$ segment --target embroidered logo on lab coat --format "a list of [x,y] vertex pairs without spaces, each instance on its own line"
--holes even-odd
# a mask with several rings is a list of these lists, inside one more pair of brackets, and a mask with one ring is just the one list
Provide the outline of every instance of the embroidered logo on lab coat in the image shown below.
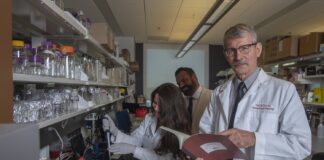
[[251,108],[254,108],[252,109],[261,110],[268,110],[273,111],[274,109],[274,107],[272,105],[268,104],[257,104]]

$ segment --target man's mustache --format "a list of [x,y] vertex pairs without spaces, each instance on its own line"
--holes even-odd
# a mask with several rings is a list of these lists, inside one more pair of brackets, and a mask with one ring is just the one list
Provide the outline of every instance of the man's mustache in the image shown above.
[[248,65],[248,63],[244,61],[237,61],[233,63],[232,66],[235,67],[239,65]]

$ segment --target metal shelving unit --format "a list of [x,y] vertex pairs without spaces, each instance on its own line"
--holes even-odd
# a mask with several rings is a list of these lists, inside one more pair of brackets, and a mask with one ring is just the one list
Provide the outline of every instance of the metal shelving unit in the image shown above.
[[[90,34],[87,28],[86,28],[74,17],[69,13],[63,10],[54,3],[56,2],[49,0],[28,0],[24,1],[16,0],[12,1],[13,8],[12,12],[13,22],[13,32],[18,35],[22,35],[31,39],[33,44],[36,37],[36,45],[38,41],[37,38],[44,39],[48,39],[60,42],[63,44],[75,45],[79,47],[79,44],[85,44],[86,51],[93,56],[97,56],[100,61],[104,57],[104,62],[108,62],[116,66],[120,66],[124,68],[130,73],[127,62],[121,60],[111,54],[98,43]],[[109,84],[105,82],[84,81],[64,78],[33,75],[19,74],[13,73],[13,82],[18,83],[34,83],[39,84],[39,83],[71,85],[86,85],[110,87],[127,87],[126,85],[116,84]],[[130,96],[125,96],[114,100],[108,103],[106,103],[80,109],[76,112],[65,114],[53,119],[43,121],[37,123],[40,129],[47,127],[71,118],[81,116],[98,108],[106,106],[128,98]]]
[[[122,67],[126,68],[128,72],[131,72],[129,68],[129,64],[125,61],[120,60],[119,58],[115,57],[111,54],[98,43],[90,34],[87,28],[86,28],[75,18],[69,13],[63,10],[56,5],[53,1],[47,0],[29,0],[23,1],[17,0],[13,0],[13,16],[14,18],[13,23],[14,31],[31,36],[42,36],[49,39],[64,39],[73,43],[77,41],[84,41],[87,46],[91,52],[94,51],[110,61],[115,64]],[[41,20],[32,20],[37,18]]]
[[302,103],[306,106],[316,107],[320,108],[324,108],[324,103],[320,103],[308,102],[304,102]]
[[38,122],[39,129],[41,129],[50,126],[59,122],[61,122],[70,118],[72,118],[78,116],[96,109],[107,105],[112,104],[116,102],[124,99],[130,97],[128,96],[124,96],[126,97],[121,97],[110,102],[109,102],[102,104],[92,106],[84,108],[85,107],[80,107],[83,108],[78,110],[78,111],[62,115],[53,119],[46,120],[41,122]]
[[310,76],[306,76],[303,78],[308,79],[319,79],[324,78],[324,75],[308,75]]
[[324,56],[324,52],[318,52],[320,53],[315,53],[310,55],[304,56],[300,56],[295,58],[287,59],[289,60],[284,60],[273,62],[263,65],[265,67],[273,66],[276,65],[280,65],[293,62],[300,62],[312,60],[318,58],[323,58]]
[[78,85],[87,85],[98,86],[117,87],[126,87],[128,86],[116,84],[110,84],[103,82],[84,81],[71,79],[54,77],[41,76],[35,75],[20,74],[14,73],[13,76],[13,80],[14,82],[18,82],[41,83],[52,83],[59,84]]

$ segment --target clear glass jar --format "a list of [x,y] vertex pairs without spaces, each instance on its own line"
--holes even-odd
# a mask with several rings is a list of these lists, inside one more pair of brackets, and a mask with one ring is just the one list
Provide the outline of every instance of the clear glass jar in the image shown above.
[[16,73],[22,73],[24,72],[24,68],[23,63],[24,63],[24,59],[26,59],[26,55],[23,49],[24,45],[24,41],[17,40],[13,40],[12,43],[13,50],[12,53],[12,62],[13,72]]
[[52,47],[52,48],[56,58],[55,71],[55,76],[57,77],[61,77],[61,78],[65,77],[65,61],[64,63],[65,55],[60,51],[59,47],[58,49],[54,43]]
[[44,58],[43,75],[48,76],[55,76],[55,70],[56,60],[55,55],[51,47],[52,46],[52,42],[48,41],[44,41],[42,45],[43,49],[41,54],[43,57]]
[[74,48],[71,46],[61,46],[60,49],[63,54],[64,54],[65,74],[65,78],[74,79],[75,77],[75,69],[74,67],[75,63],[74,52]]
[[75,52],[74,57],[74,78],[78,80],[82,79],[81,78],[82,67],[81,60],[81,54],[79,52]]
[[29,61],[29,57],[32,56],[33,56],[33,54],[31,50],[31,45],[29,44],[25,44],[24,47],[24,52],[26,56],[23,61],[23,69],[24,67],[23,71],[24,69],[23,73],[26,74],[31,74],[31,71],[30,73],[31,69],[29,68],[30,66]]
[[78,103],[79,99],[78,90],[77,89],[73,89],[72,92],[71,96],[72,104],[72,109],[73,111],[77,111],[78,109]]
[[28,66],[30,74],[39,75],[41,75],[43,71],[44,65],[44,60],[40,53],[38,48],[32,48],[32,56],[31,54],[28,58]]
[[92,81],[97,81],[97,72],[96,63],[94,59],[90,57],[89,60],[88,64],[89,62],[89,73],[91,78],[88,79]]

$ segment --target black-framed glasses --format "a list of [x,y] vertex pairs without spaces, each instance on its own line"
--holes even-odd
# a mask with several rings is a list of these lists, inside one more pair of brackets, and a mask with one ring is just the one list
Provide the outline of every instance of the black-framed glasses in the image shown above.
[[253,46],[254,46],[259,42],[255,42],[255,43],[248,44],[240,46],[237,48],[226,48],[224,49],[225,55],[231,57],[229,56],[233,56],[235,53],[239,52],[243,54],[248,54],[250,52],[250,48]]

